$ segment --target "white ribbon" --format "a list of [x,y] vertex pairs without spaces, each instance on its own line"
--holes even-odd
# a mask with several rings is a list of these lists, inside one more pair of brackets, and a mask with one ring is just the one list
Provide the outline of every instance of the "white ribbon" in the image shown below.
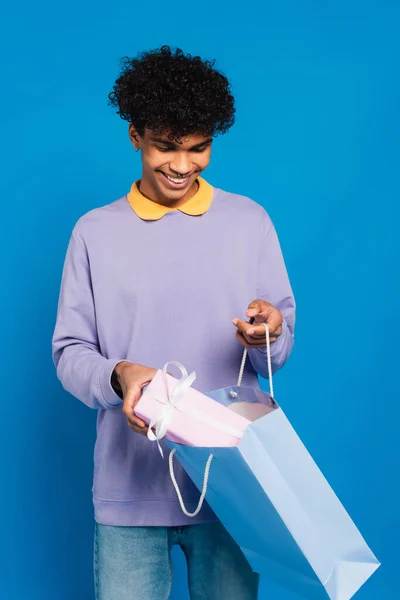
[[[162,448],[159,442],[167,433],[172,417],[172,410],[177,407],[179,402],[189,389],[197,376],[194,370],[189,376],[185,367],[177,361],[170,361],[164,365],[162,372],[165,386],[166,397],[158,398],[154,398],[158,401],[164,404],[163,408],[158,414],[154,415],[150,422],[147,435],[149,440],[153,441],[157,441],[158,447],[162,457],[164,457]],[[167,374],[167,367],[172,364],[178,367],[181,373],[181,376],[171,396],[169,390]],[[155,427],[155,433],[152,431]]]
[[[178,410],[210,426],[240,439],[243,433],[181,402],[187,392],[196,378],[196,374],[194,370],[189,376],[185,367],[180,363],[176,361],[170,361],[164,365],[162,372],[165,386],[165,396],[153,396],[154,399],[164,405],[160,411],[150,421],[147,435],[150,441],[157,441],[158,447],[162,457],[164,457],[163,451],[160,444],[160,440],[165,436],[169,428],[171,422],[173,410]],[[171,396],[169,390],[167,374],[167,367],[172,364],[177,366],[181,373],[181,378],[176,385]]]

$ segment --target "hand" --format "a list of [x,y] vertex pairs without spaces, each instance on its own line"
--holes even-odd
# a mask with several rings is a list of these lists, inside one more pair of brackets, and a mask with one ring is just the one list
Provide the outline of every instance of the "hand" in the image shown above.
[[283,314],[270,303],[260,299],[257,299],[249,304],[246,314],[246,316],[250,318],[254,317],[254,323],[250,323],[236,318],[232,321],[237,328],[236,336],[240,343],[247,348],[257,348],[266,346],[266,335],[265,328],[261,323],[267,323],[270,336],[270,343],[275,342],[282,332]]
[[147,435],[148,427],[144,421],[135,416],[134,409],[141,396],[143,387],[150,383],[158,370],[141,365],[124,361],[116,365],[114,371],[115,377],[121,390],[124,401],[122,411],[125,415],[127,419],[128,425],[132,430],[143,435]]

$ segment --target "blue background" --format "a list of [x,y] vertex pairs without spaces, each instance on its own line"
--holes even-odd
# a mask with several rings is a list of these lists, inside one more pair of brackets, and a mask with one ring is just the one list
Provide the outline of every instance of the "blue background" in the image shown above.
[[[0,598],[6,600],[92,600],[92,516],[91,496],[92,462],[96,414],[61,389],[51,361],[51,341],[63,261],[72,226],[84,212],[121,197],[140,174],[140,160],[128,143],[127,126],[107,105],[107,96],[119,72],[119,57],[168,43],[205,58],[217,57],[217,66],[229,76],[237,101],[237,124],[227,135],[216,140],[206,178],[215,186],[250,196],[265,206],[277,227],[298,305],[296,345],[292,358],[276,379],[276,397],[383,565],[357,596],[360,600],[397,599],[399,529],[399,396],[398,392],[399,286],[399,101],[400,7],[397,1],[355,2],[256,2],[244,7],[222,2],[191,4],[139,3],[117,0],[113,3],[71,0],[67,3],[16,1],[0,8],[1,80],[1,335],[2,396],[0,426],[1,485]],[[187,599],[184,562],[177,550],[173,599]],[[260,599],[289,600],[295,596],[263,580]]]

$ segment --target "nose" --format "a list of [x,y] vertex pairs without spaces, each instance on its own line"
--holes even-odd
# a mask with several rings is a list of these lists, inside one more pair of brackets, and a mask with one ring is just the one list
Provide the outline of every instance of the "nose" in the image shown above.
[[170,163],[170,169],[176,173],[182,175],[186,175],[190,173],[191,167],[190,162],[188,156],[184,153],[177,153],[173,160]]

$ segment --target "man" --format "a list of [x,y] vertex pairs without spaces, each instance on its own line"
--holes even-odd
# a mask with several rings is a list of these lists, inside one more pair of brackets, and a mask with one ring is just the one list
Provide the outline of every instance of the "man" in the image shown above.
[[[187,558],[190,595],[193,600],[252,600],[257,597],[258,580],[239,549],[207,505],[192,519],[183,515],[168,471],[168,462],[161,458],[157,446],[146,439],[147,425],[135,416],[135,406],[144,387],[165,363],[176,359],[197,373],[195,388],[203,392],[236,383],[244,345],[250,354],[243,376],[243,385],[259,387],[258,376],[268,377],[263,322],[269,325],[274,372],[286,362],[293,345],[295,305],[276,231],[264,208],[248,198],[215,188],[200,176],[209,164],[213,138],[229,129],[234,121],[234,102],[227,79],[214,68],[214,63],[165,47],[125,59],[123,69],[109,97],[121,117],[129,122],[129,139],[142,158],[142,178],[133,183],[127,195],[80,218],[72,233],[64,266],[53,346],[53,356],[59,378],[65,389],[98,412],[93,491],[95,514],[95,545],[94,568],[97,600],[163,600],[169,597],[171,585],[170,547],[180,545]],[[182,468],[176,465],[176,476],[188,511],[197,507],[199,493]]]

